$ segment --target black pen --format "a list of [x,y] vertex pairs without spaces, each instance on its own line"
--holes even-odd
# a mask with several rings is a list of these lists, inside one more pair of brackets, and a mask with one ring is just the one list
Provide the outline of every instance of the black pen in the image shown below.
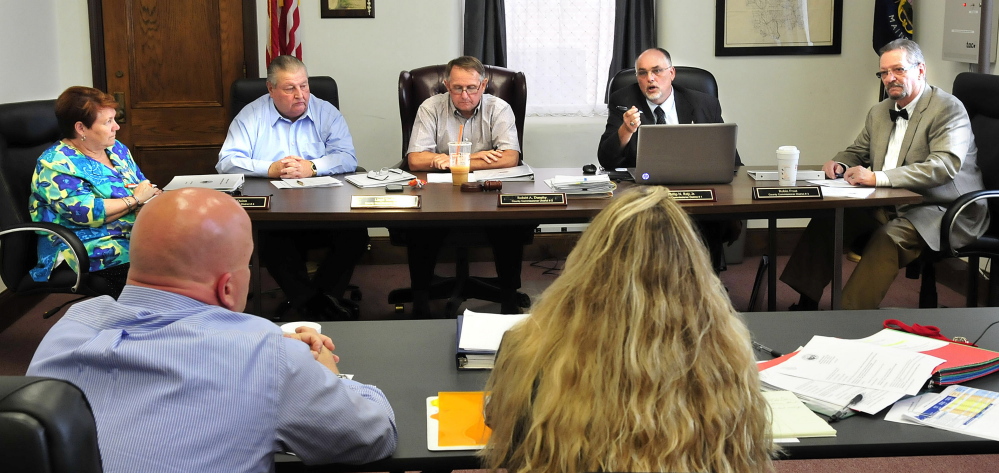
[[[616,105],[616,109],[623,112],[627,112],[629,109],[630,111],[630,107],[624,106],[619,106],[621,105],[617,106]],[[643,112],[640,110],[638,110],[638,114],[641,115]]]
[[848,413],[851,407],[857,404],[863,400],[863,393],[858,394],[853,398],[841,409],[828,418],[830,423],[839,421]]
[[775,358],[783,356],[783,354],[779,352],[761,344],[755,341],[751,341],[753,348],[757,350],[768,354]]

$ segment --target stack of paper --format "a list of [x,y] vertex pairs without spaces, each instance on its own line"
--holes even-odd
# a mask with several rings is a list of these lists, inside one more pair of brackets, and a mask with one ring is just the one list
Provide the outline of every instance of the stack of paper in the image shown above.
[[523,164],[515,167],[496,169],[481,169],[474,172],[474,180],[479,182],[488,180],[511,181],[534,181],[534,171],[528,164]]
[[609,197],[613,195],[613,192],[616,188],[616,184],[610,180],[609,176],[605,174],[603,175],[571,176],[557,175],[554,178],[544,181],[552,190],[570,195]]
[[836,431],[827,422],[816,415],[807,407],[791,391],[772,391],[762,393],[771,409],[771,426],[774,439],[804,438],[819,437],[836,437]]
[[321,176],[317,177],[294,179],[284,179],[271,181],[272,185],[280,189],[306,188],[313,187],[338,187],[343,185],[342,182],[330,176]]
[[395,168],[379,171],[373,171],[366,173],[358,173],[344,178],[353,185],[360,188],[383,187],[392,184],[404,183],[416,178],[416,176],[400,169]]
[[494,314],[473,312],[466,309],[463,315],[457,316],[457,336],[456,365],[458,369],[492,369],[495,362],[495,357],[504,333],[514,325],[528,316],[528,314]]
[[[845,340],[828,337],[815,336],[808,344],[797,352],[761,366],[760,379],[766,384],[838,406],[849,407],[858,411],[874,414],[907,395],[916,395],[944,359],[916,352],[885,347],[854,340]],[[858,402],[853,402],[858,394],[863,396]]]
[[241,188],[244,182],[244,174],[209,174],[207,175],[184,175],[176,176],[162,189],[166,190],[174,190],[188,187],[207,188],[231,193]]
[[855,186],[846,182],[843,178],[835,179],[824,179],[808,180],[810,184],[821,186],[823,195],[825,197],[858,198],[865,198],[871,195],[876,189],[872,187],[865,187]]

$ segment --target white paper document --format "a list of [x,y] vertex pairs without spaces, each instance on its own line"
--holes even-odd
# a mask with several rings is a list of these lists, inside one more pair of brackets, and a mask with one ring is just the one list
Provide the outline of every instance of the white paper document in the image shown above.
[[935,368],[946,360],[920,353],[882,347],[853,340],[846,340],[829,337],[815,336],[795,356],[772,368],[781,374],[814,380],[895,392],[912,395],[917,394],[931,376]]
[[[534,171],[528,164],[522,164],[521,165],[507,168],[493,169],[482,169],[470,174],[469,181],[484,181],[489,180],[512,181],[534,181]],[[471,174],[475,175],[474,180]]]
[[885,329],[875,334],[856,341],[884,347],[905,350],[915,352],[924,352],[944,347],[950,342],[930,338],[892,329]]
[[330,176],[319,176],[308,178],[274,180],[270,182],[275,186],[280,189],[308,188],[313,187],[337,187],[343,185],[341,181]]
[[231,192],[240,188],[243,184],[245,179],[243,174],[210,174],[206,175],[185,175],[175,176],[167,185],[163,187],[163,190],[174,190],[187,187],[206,188],[213,189],[225,192]]
[[914,411],[907,412],[903,415],[905,419],[936,428],[993,440],[999,440],[999,406],[996,405],[999,400],[999,393],[991,391],[966,387],[959,385],[948,386],[943,392],[928,399]]
[[902,399],[893,404],[891,408],[886,414],[884,420],[892,422],[920,425],[914,420],[904,418],[906,413],[917,413],[916,409],[920,406],[925,403],[927,399],[935,398],[936,393],[927,393],[922,395]]
[[842,177],[837,179],[825,179],[807,180],[807,182],[824,187],[854,188],[855,186],[851,184],[846,182]]
[[868,197],[875,192],[875,188],[867,187],[853,187],[849,188],[839,187],[823,187],[822,192],[824,197],[855,198],[862,199]]
[[772,411],[771,426],[774,439],[790,438],[829,437],[836,436],[836,431],[829,424],[806,407],[791,391],[769,391],[762,393]]
[[837,179],[825,179],[807,180],[808,183],[821,186],[823,195],[825,197],[854,198],[865,198],[871,195],[876,189],[872,187],[860,187],[847,183],[843,178]]
[[500,314],[478,313],[466,309],[463,316],[462,328],[458,345],[461,350],[487,350],[496,351],[499,347],[503,334],[515,324],[529,316],[529,314]]
[[357,187],[362,188],[383,187],[389,184],[395,184],[407,182],[410,180],[415,179],[414,175],[400,169],[395,168],[391,169],[386,169],[378,171],[371,171],[367,173],[359,173],[344,177],[348,182]]
[[[840,408],[848,405],[856,395],[862,394],[864,398],[859,402],[850,406],[851,409],[870,414],[874,414],[893,404],[906,395],[900,392],[881,390],[813,380],[779,373],[773,368],[759,372],[761,382],[779,389],[791,391],[797,394],[822,401]],[[831,411],[835,412],[838,408]]]

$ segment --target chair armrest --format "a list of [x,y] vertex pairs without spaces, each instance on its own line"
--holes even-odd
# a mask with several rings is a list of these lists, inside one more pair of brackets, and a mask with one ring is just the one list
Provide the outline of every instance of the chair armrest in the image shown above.
[[63,226],[54,223],[46,222],[33,222],[15,225],[0,230],[0,241],[6,235],[18,232],[23,232],[27,231],[36,232],[42,232],[54,235],[65,243],[69,248],[78,262],[79,269],[76,273],[76,281],[72,289],[74,293],[78,291],[81,284],[83,273],[89,273],[89,255],[85,247],[82,242],[74,232]]
[[980,200],[987,199],[999,198],[999,190],[982,190],[967,193],[954,200],[948,207],[942,219],[941,226],[940,251],[944,256],[951,257],[956,256],[956,250],[951,243],[950,238],[955,219],[962,211],[970,205]]

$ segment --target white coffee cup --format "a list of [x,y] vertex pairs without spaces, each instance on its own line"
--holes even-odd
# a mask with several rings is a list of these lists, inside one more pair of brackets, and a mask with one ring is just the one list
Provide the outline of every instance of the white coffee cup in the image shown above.
[[285,333],[293,334],[296,333],[296,329],[301,326],[309,327],[314,329],[321,334],[321,325],[315,322],[307,321],[300,321],[298,322],[291,322],[281,325],[281,330]]
[[799,156],[799,150],[794,146],[781,146],[776,150],[779,186],[795,186],[797,178],[797,171]]

